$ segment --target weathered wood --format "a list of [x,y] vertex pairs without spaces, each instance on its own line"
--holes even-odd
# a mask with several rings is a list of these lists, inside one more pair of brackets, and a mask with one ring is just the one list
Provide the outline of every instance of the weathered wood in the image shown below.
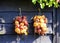
[[[49,11],[52,11],[52,8],[48,8],[41,11],[45,11],[45,12],[43,12],[48,19],[48,23],[47,26],[48,26],[48,29],[49,30],[48,33],[49,35],[45,35],[45,36],[39,36],[37,35],[35,36],[33,31],[34,31],[33,24],[31,23],[32,21],[31,18],[39,13],[36,11],[36,6],[35,6],[31,3],[31,0],[20,0],[19,2],[18,0],[14,0],[13,2],[12,0],[9,1],[9,0],[8,1],[0,1],[0,18],[3,18],[3,21],[5,21],[5,22],[3,22],[0,20],[0,33],[3,29],[5,29],[5,31],[3,31],[5,33],[1,36],[2,33],[0,34],[0,43],[52,43],[52,35],[51,35],[52,34],[52,23],[53,21],[52,20],[53,18],[52,18],[52,12]],[[29,23],[29,33],[31,33],[28,36],[19,36],[14,32],[14,28],[12,22],[13,22],[13,18],[15,18],[17,15],[19,15],[19,8],[21,8],[22,9],[22,15],[24,15],[27,16],[27,19]],[[50,33],[49,33],[50,32]],[[5,34],[5,35],[4,35]]]
[[60,8],[58,9],[57,10],[57,29],[56,27],[57,31],[56,30],[57,41],[55,42],[60,43],[59,39],[60,41],[60,11],[59,13],[60,9]]

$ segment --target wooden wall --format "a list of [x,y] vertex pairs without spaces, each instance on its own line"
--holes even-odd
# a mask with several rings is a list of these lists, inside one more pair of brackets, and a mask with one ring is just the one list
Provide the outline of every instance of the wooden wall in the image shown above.
[[[31,17],[33,17],[33,16],[38,14],[37,9],[36,11],[36,7],[34,7],[34,6],[31,2],[31,0],[3,0],[5,1],[0,1],[0,43],[52,43],[53,42],[53,38],[51,37],[53,37],[52,32],[53,34],[52,30],[53,32],[53,19],[54,15],[53,17],[54,12],[53,14],[53,8],[47,8],[43,10],[42,9],[42,13],[46,14],[45,15],[48,19],[48,25],[47,23],[48,29],[48,33],[46,34],[49,34],[44,36],[34,35],[34,34],[31,22],[33,21],[31,21]],[[14,32],[13,21],[14,18],[19,15],[19,8],[23,9],[22,10],[21,14],[22,12],[22,16],[23,15],[27,16],[29,18],[27,18],[30,26],[29,27],[29,33],[31,33],[27,36],[22,35],[24,36],[19,36]],[[59,8],[58,11],[56,12],[59,12]],[[58,17],[59,17],[59,16],[58,15]]]

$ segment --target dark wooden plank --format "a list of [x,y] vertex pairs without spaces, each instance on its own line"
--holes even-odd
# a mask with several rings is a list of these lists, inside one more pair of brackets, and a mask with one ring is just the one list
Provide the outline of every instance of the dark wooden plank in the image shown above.
[[25,43],[35,43],[37,42],[32,42],[35,40],[34,35],[27,35],[29,36],[25,36]]
[[59,13],[60,9],[59,7],[57,10],[57,27],[56,31],[57,29],[56,33],[57,39],[56,38],[57,41],[55,42],[60,43],[59,39],[60,41],[60,11]]
[[56,41],[57,39],[56,38],[56,34],[57,28],[56,30],[57,26],[57,11],[54,7],[53,10],[53,25],[52,23],[53,31],[53,41],[52,39],[53,43],[57,43]]
[[[19,39],[18,38],[17,35],[5,35],[3,36],[3,41],[4,43],[18,43],[17,41],[19,40],[19,43],[20,43],[20,40],[19,40],[21,38],[19,37]],[[18,39],[18,40],[17,40]]]
[[60,33],[60,11],[59,13],[60,9],[58,9],[57,12],[57,32]]
[[[0,21],[1,23],[12,23],[13,22],[13,18],[15,18],[15,16],[18,16],[19,13],[18,12],[0,12],[0,18],[2,18],[2,20],[0,19]],[[2,21],[2,22],[1,21]],[[4,21],[4,22],[3,21]]]
[[0,43],[3,43],[3,35],[0,35]]
[[24,38],[24,36],[12,35],[3,35],[1,36],[0,37],[0,43],[24,43],[25,41],[23,40],[26,40],[22,38]]
[[4,40],[0,43],[24,43],[24,39],[23,41],[22,36],[14,35],[4,35],[2,40]]

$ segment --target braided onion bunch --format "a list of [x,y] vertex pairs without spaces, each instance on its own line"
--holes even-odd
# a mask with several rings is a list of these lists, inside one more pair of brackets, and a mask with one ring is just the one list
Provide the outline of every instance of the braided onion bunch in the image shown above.
[[47,25],[47,21],[48,22],[46,17],[44,16],[46,15],[39,16],[41,15],[36,15],[36,17],[35,15],[33,19],[34,23],[33,24],[34,28],[34,32],[40,35],[41,34],[42,35],[46,34],[47,30],[48,31],[47,27],[46,23]]
[[20,35],[21,34],[22,34],[28,35],[28,31],[27,33],[28,29],[28,24],[27,17],[26,16],[22,16],[21,18],[21,16],[17,16],[14,21],[15,28],[15,32]]

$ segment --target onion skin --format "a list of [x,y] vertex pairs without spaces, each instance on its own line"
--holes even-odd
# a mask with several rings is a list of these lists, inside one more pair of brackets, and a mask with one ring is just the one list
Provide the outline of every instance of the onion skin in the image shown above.
[[15,31],[17,34],[21,34],[21,32],[19,28],[15,28]]

